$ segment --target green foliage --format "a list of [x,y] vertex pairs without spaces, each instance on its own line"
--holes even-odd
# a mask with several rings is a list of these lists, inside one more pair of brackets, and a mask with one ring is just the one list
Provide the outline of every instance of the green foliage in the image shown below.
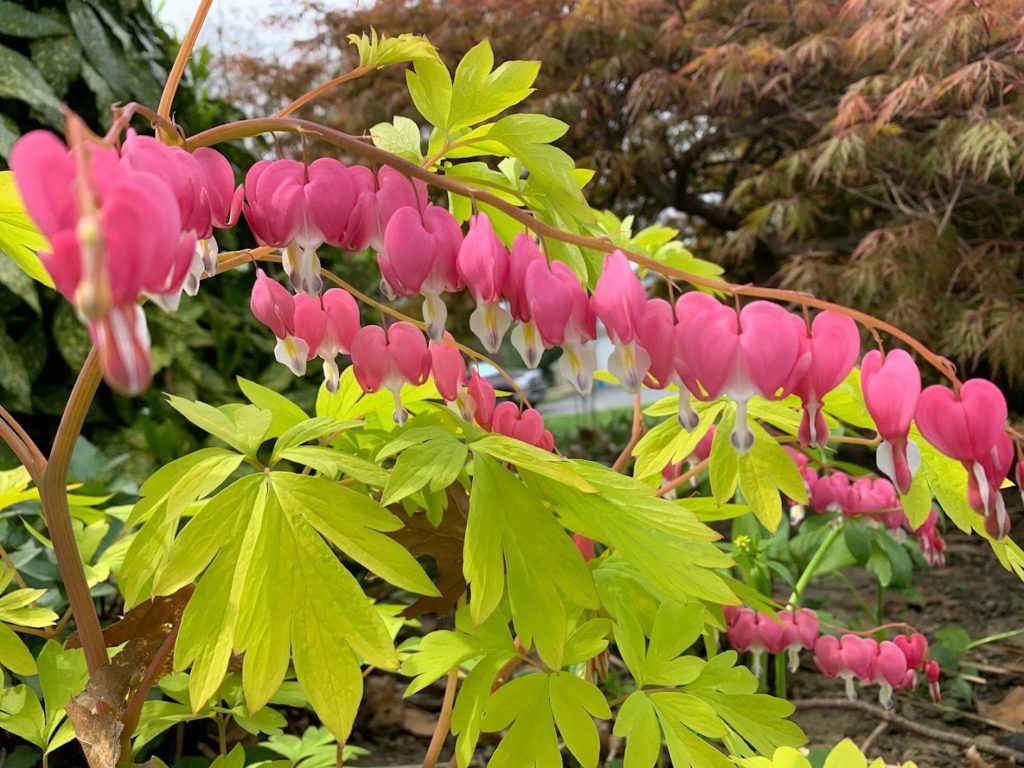
[[[843,739],[826,757],[823,768],[885,768],[886,762],[880,758],[869,763],[861,750],[849,739]],[[756,757],[739,760],[736,764],[744,768],[811,768],[811,762],[796,750],[789,747],[782,747],[775,751],[772,757]],[[915,764],[911,762],[900,763],[899,768],[916,768]]]
[[41,700],[33,686],[22,684],[4,690],[0,699],[0,727],[28,741],[46,754],[73,740],[75,735],[70,723],[65,719],[64,708],[69,700],[83,689],[87,681],[87,673],[83,653],[79,650],[64,650],[57,643],[47,642],[35,662],[38,673],[38,688],[42,693]]
[[436,49],[425,37],[409,34],[401,34],[396,37],[378,36],[374,29],[369,35],[364,33],[360,35],[352,34],[348,35],[349,42],[357,48],[360,66],[379,68],[394,64],[404,63],[424,59],[434,59],[438,57]]

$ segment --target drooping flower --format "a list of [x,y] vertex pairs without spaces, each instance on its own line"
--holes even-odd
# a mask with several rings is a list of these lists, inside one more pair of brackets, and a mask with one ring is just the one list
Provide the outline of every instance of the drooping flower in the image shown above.
[[494,411],[490,426],[491,431],[519,440],[528,444],[543,448],[546,444],[544,421],[542,415],[536,410],[532,408],[527,408],[521,411],[518,406],[508,400],[497,405]]
[[902,649],[892,641],[884,640],[878,644],[878,650],[875,665],[874,678],[880,687],[879,701],[883,708],[888,709],[892,708],[892,695],[894,690],[906,686],[909,669],[906,657]]
[[854,701],[857,697],[854,680],[858,679],[868,684],[874,680],[874,666],[877,655],[878,645],[876,641],[851,634],[844,634],[841,639],[831,635],[821,635],[815,643],[815,663],[825,676],[831,679],[838,677],[845,681],[847,698]]
[[488,217],[482,212],[471,217],[468,232],[461,244],[458,256],[458,269],[477,305],[470,318],[470,328],[488,352],[496,354],[511,323],[511,314],[500,302],[509,271],[509,254],[495,233]]
[[393,324],[386,330],[378,326],[364,326],[354,336],[351,348],[351,358],[356,379],[365,392],[372,393],[384,388],[392,392],[395,404],[394,419],[400,426],[408,419],[408,413],[402,404],[400,394],[402,386],[407,383],[417,386],[423,384],[430,375],[432,359],[424,335],[416,326],[404,321]]
[[97,346],[107,382],[118,392],[134,396],[147,387],[151,379],[150,342],[144,314],[136,304],[142,294],[155,296],[178,292],[187,273],[195,242],[182,229],[178,203],[171,188],[156,174],[134,170],[120,161],[114,148],[89,143],[70,151],[60,139],[47,131],[33,131],[20,138],[11,152],[11,169],[27,210],[50,243],[50,250],[38,254],[58,290],[73,304],[80,318],[86,323]]
[[811,490],[810,497],[811,506],[817,512],[822,513],[830,511],[836,511],[841,512],[848,507],[848,499],[850,491],[850,477],[844,472],[838,471],[817,478]]
[[865,354],[861,364],[861,383],[865,404],[883,441],[875,452],[878,469],[891,479],[901,494],[909,493],[914,473],[920,465],[920,453],[917,445],[907,438],[921,392],[920,372],[912,357],[906,351],[895,349],[883,355],[876,349]]
[[588,294],[570,268],[564,262],[535,260],[527,267],[524,285],[525,300],[544,347],[563,346],[563,353],[558,362],[559,372],[582,394],[590,393],[593,383],[593,373],[596,367],[596,356],[591,342],[596,338],[596,320]]
[[468,393],[465,361],[461,353],[454,345],[454,341],[450,334],[445,333],[441,343],[430,341],[429,346],[432,361],[431,370],[434,381],[439,393],[444,400],[453,404],[466,421],[472,420],[475,410],[475,402]]
[[786,636],[788,641],[785,647],[788,657],[788,667],[791,672],[795,672],[799,666],[799,654],[801,650],[813,650],[818,637],[820,624],[816,614],[813,610],[806,608],[800,608],[794,611],[780,611],[779,616],[784,625],[790,628]]
[[963,383],[958,394],[943,386],[933,385],[922,391],[917,408],[916,420],[923,437],[944,454],[961,462],[968,471],[968,499],[974,509],[984,515],[986,530],[994,538],[1000,538],[1009,532],[1010,521],[999,489],[1013,461],[1013,445],[1003,431],[1008,414],[1005,398],[999,388],[987,380],[972,379]]
[[929,684],[929,689],[932,700],[936,703],[941,703],[942,699],[940,685],[941,668],[937,662],[933,660],[928,660],[925,664],[924,671]]
[[348,292],[338,288],[328,290],[323,296],[312,297],[305,294],[296,294],[294,298],[295,310],[295,335],[307,343],[307,360],[317,356],[324,360],[323,367],[326,385],[329,392],[336,393],[339,385],[339,372],[336,360],[337,354],[347,354],[355,334],[359,329],[359,311],[354,299]]
[[492,419],[496,406],[496,394],[492,385],[474,368],[471,373],[467,388],[467,393],[473,404],[473,418],[484,429],[490,429]]
[[385,251],[385,232],[392,216],[400,209],[410,207],[423,211],[429,202],[429,197],[426,184],[420,179],[411,179],[395,169],[385,165],[379,169],[375,178],[367,168],[366,173],[360,172],[357,182],[359,196],[356,208],[360,218],[359,231],[363,242],[379,253]]
[[[234,173],[230,164],[224,156],[212,148],[202,147],[192,153],[201,170],[205,194],[210,210],[212,227],[221,228],[233,227],[240,216],[244,197],[244,186],[235,184]],[[195,295],[198,290],[199,277],[204,272],[211,276],[217,273],[219,247],[211,229],[209,232],[199,233],[196,249],[197,265],[195,257],[183,290],[188,294]]]
[[454,292],[462,289],[463,282],[458,270],[458,256],[462,240],[462,232],[456,220],[446,209],[428,204],[424,210],[408,206],[398,209],[391,217],[385,230],[384,250],[378,253],[378,262],[385,282],[395,296],[411,297],[422,293],[424,297],[423,312],[429,338],[434,341],[440,341],[447,316],[447,309],[440,297],[443,292]]
[[800,377],[794,366],[807,363],[806,358],[801,362],[800,330],[793,316],[777,305],[762,301],[751,302],[738,314],[706,295],[695,291],[682,295],[676,305],[676,316],[681,335],[680,378],[694,395],[703,399],[713,399],[724,394],[736,402],[736,425],[730,438],[737,452],[744,453],[753,445],[753,435],[747,422],[747,402],[756,394],[768,399],[780,399],[786,383]]
[[[545,257],[532,237],[525,233],[520,233],[515,238],[510,252],[509,269],[503,290],[503,295],[508,303],[511,315],[517,324],[512,330],[511,341],[528,368],[536,368],[540,361],[541,355],[545,347],[543,339],[534,321],[527,293],[526,275],[531,265],[536,262],[547,266]],[[555,296],[549,300],[557,301],[559,297]]]
[[855,322],[847,316],[824,310],[813,319],[810,331],[802,338],[803,354],[809,357],[807,368],[789,388],[802,400],[803,414],[799,430],[799,438],[802,445],[825,445],[828,440],[828,426],[821,411],[822,399],[843,381],[853,368],[858,356],[860,344],[859,333]]
[[938,513],[935,507],[933,506],[926,520],[916,532],[921,553],[931,567],[945,567],[944,553],[945,543],[937,527],[938,519]]
[[295,318],[296,306],[293,296],[278,282],[269,278],[263,270],[258,268],[256,274],[256,281],[251,293],[250,308],[254,316],[274,333],[277,340],[275,348],[275,359],[286,366],[297,376],[305,375],[306,362],[315,355],[315,350],[311,352],[309,343],[297,335]]
[[355,206],[359,189],[349,168],[334,158],[319,158],[307,167],[295,160],[259,161],[250,168],[245,179],[245,203],[243,210],[257,240],[263,245],[282,249],[283,264],[293,289],[317,296],[322,288],[317,250],[323,243],[344,246],[351,242],[352,211]]
[[908,668],[913,669],[923,669],[929,647],[927,639],[923,634],[915,632],[909,635],[898,635],[893,638],[893,642],[901,649],[905,657]]
[[639,343],[647,301],[645,289],[622,251],[617,250],[605,258],[602,273],[594,289],[592,304],[595,313],[606,327],[615,349],[609,358],[609,370],[628,392],[637,393],[651,364],[650,356],[645,348]]

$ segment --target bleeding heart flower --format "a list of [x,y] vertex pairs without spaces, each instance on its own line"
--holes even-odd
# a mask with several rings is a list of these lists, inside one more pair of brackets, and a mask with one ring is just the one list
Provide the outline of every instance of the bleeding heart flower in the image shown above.
[[1005,397],[993,383],[980,379],[972,379],[963,383],[958,395],[944,386],[934,385],[923,390],[917,407],[916,420],[923,437],[944,454],[963,463],[969,474],[969,500],[974,508],[985,516],[986,531],[994,538],[1005,536],[1011,526],[999,488],[1013,461],[1013,443],[1002,433],[1008,414]]
[[945,543],[940,533],[937,529],[938,517],[937,509],[933,506],[926,520],[916,532],[921,552],[931,567],[945,567],[944,553]]
[[596,549],[595,542],[582,534],[573,534],[573,540],[580,552],[585,562],[588,562],[596,558]]
[[457,268],[457,260],[462,240],[462,232],[456,220],[446,209],[428,204],[424,210],[408,206],[398,209],[391,217],[385,230],[384,250],[378,253],[378,262],[385,282],[395,296],[411,297],[420,294],[424,294],[423,317],[427,324],[427,333],[431,340],[439,341],[443,333],[448,311],[440,297],[441,293],[462,290],[463,282]]
[[446,333],[441,343],[431,341],[429,345],[432,362],[432,373],[435,384],[441,397],[449,403],[455,403],[459,411],[467,421],[473,418],[474,404],[466,392],[467,383],[465,362],[459,350],[454,346],[452,337]]
[[[72,153],[53,133],[34,130],[17,141],[11,153],[11,167],[27,211],[50,242],[50,251],[38,254],[58,290],[74,305],[99,348],[106,379],[113,388],[125,394],[136,395],[150,383],[149,336],[144,315],[137,305],[140,294],[159,296],[178,292],[187,274],[195,239],[183,234],[178,202],[164,180],[149,172],[136,171],[120,161],[115,149],[97,144],[83,145]],[[79,180],[79,163],[86,177]]]
[[932,700],[936,703],[941,703],[942,699],[940,685],[941,669],[936,661],[930,660],[925,663],[924,671],[929,684],[930,693]]
[[499,350],[503,338],[511,323],[511,314],[499,303],[509,273],[509,254],[495,233],[487,214],[480,213],[471,217],[468,232],[463,241],[458,256],[459,270],[477,305],[470,318],[470,327],[487,351],[493,354]]
[[909,493],[913,474],[921,464],[919,448],[908,438],[911,422],[916,411],[921,390],[920,372],[912,357],[905,351],[897,349],[889,352],[883,357],[880,351],[874,349],[865,355],[861,364],[861,383],[865,404],[883,441],[876,451],[876,460],[880,471],[887,475],[902,494]]
[[334,158],[319,158],[307,167],[295,160],[259,161],[252,166],[246,176],[244,213],[258,241],[263,245],[281,248],[284,268],[294,289],[303,291],[312,296],[318,295],[322,287],[317,249],[324,243],[343,246],[351,242],[352,213],[360,190],[349,168]]
[[819,477],[815,482],[810,495],[811,506],[816,512],[823,513],[829,511],[837,511],[842,512],[849,507],[850,479],[846,473],[838,471],[827,475]]
[[892,708],[892,694],[894,689],[903,687],[908,670],[907,658],[900,646],[893,642],[887,640],[879,643],[874,669],[875,681],[880,685],[879,701],[883,708],[888,709]]
[[[244,187],[236,184],[233,170],[226,158],[214,149],[202,147],[192,153],[202,173],[204,191],[210,210],[212,226],[219,228],[233,227],[239,218],[244,200]],[[194,260],[184,287],[185,293],[195,295],[198,290],[199,278],[202,272],[212,276],[217,272],[219,248],[211,228],[209,232],[199,233],[196,251],[199,263]]]
[[490,427],[491,431],[507,436],[538,447],[542,447],[545,431],[543,418],[539,412],[531,408],[520,411],[518,406],[511,402],[507,401],[497,405],[494,411]]
[[846,633],[841,639],[830,635],[821,635],[815,643],[815,663],[825,676],[831,679],[839,677],[845,681],[847,697],[851,700],[857,699],[854,678],[870,684],[874,678],[874,669],[878,651],[877,642]]
[[256,281],[252,290],[250,306],[253,315],[273,332],[278,341],[275,347],[275,359],[289,368],[296,376],[305,375],[306,363],[312,356],[308,343],[297,335],[295,319],[295,302],[292,295],[281,285],[268,277],[264,271],[258,268],[256,274]]
[[801,398],[804,411],[799,430],[799,437],[802,445],[825,445],[828,440],[828,427],[821,410],[822,399],[843,381],[853,368],[858,356],[860,345],[859,333],[855,322],[849,317],[825,310],[818,314],[813,320],[809,334],[805,334],[802,340],[803,354],[809,356],[809,363],[805,371],[789,388]]
[[[526,277],[528,270],[533,263],[538,263],[549,274],[546,259],[532,237],[525,233],[519,233],[514,240],[510,254],[508,275],[503,290],[503,294],[508,303],[511,315],[518,322],[511,334],[511,340],[527,367],[534,368],[539,364],[541,355],[544,349],[544,342],[534,320],[529,299],[527,294]],[[562,288],[559,282],[556,287]]]
[[90,336],[98,351],[105,379],[112,389],[128,396],[134,396],[147,389],[152,379],[152,365],[150,355],[150,336],[142,307],[135,303],[115,306],[100,320],[89,325]]
[[354,336],[351,348],[351,358],[356,379],[365,392],[372,393],[384,388],[392,392],[395,404],[394,419],[397,424],[404,425],[409,415],[401,402],[400,393],[403,385],[407,383],[417,386],[423,384],[430,375],[432,359],[424,335],[416,326],[406,322],[397,322],[386,330],[378,326],[364,326]]
[[591,306],[590,298],[576,277],[565,263],[556,261],[550,263],[534,260],[527,269],[524,284],[525,299],[535,326],[544,347],[561,345],[564,353],[558,361],[559,372],[582,394],[590,393],[593,383],[593,373],[596,367],[596,358],[591,341],[596,338],[596,319]]
[[339,354],[349,354],[354,337],[360,327],[360,313],[355,300],[345,289],[333,288],[325,292],[321,298],[326,321],[323,340],[316,350],[316,354],[324,360],[323,368],[327,390],[333,394],[338,391],[340,377],[336,359]]
[[478,424],[485,429],[490,429],[493,416],[496,406],[496,394],[493,386],[473,368],[466,391],[473,403],[473,417]]
[[795,672],[799,667],[799,654],[801,650],[813,650],[819,635],[819,621],[816,614],[812,609],[800,608],[794,612],[790,611],[783,611],[779,613],[781,621],[790,628],[787,634],[788,642],[785,648],[788,655],[788,667],[791,672]]
[[608,361],[609,370],[628,392],[638,392],[651,363],[650,356],[644,347],[639,343],[644,314],[647,304],[646,291],[622,251],[617,250],[605,258],[602,273],[596,284],[592,300],[592,306],[596,315],[607,328],[615,349]]
[[928,642],[925,636],[920,633],[914,633],[910,635],[898,635],[893,638],[893,642],[900,648],[903,653],[906,660],[907,667],[911,669],[922,669],[926,659],[928,651]]
[[754,441],[747,420],[747,402],[756,394],[768,399],[778,399],[785,394],[784,387],[787,382],[799,378],[800,373],[793,368],[799,364],[806,365],[807,359],[800,360],[801,345],[799,328],[793,321],[794,317],[777,305],[762,301],[751,302],[738,314],[706,295],[698,292],[689,292],[680,297],[676,306],[677,323],[681,334],[681,379],[695,396],[704,399],[713,399],[724,394],[736,401],[736,425],[731,436],[734,448],[741,453],[748,451]]
[[385,251],[385,235],[387,226],[395,212],[405,207],[411,207],[423,211],[429,202],[429,196],[426,184],[422,180],[410,178],[387,165],[380,167],[375,179],[371,173],[361,174],[357,182],[360,192],[356,208],[362,221],[359,227],[362,240],[378,253]]

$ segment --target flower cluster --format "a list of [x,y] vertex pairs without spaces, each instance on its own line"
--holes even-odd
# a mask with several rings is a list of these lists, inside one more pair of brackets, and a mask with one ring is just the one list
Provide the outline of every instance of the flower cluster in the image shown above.
[[723,606],[727,628],[727,636],[731,647],[739,653],[751,652],[753,656],[752,672],[759,677],[761,673],[761,660],[764,653],[775,655],[788,653],[790,671],[796,671],[799,665],[799,650],[813,650],[819,635],[819,623],[816,613],[812,609],[802,608],[792,611],[779,611],[777,620],[764,613],[757,612],[745,607]]
[[60,139],[47,131],[33,131],[20,138],[11,153],[11,167],[27,210],[49,242],[49,249],[39,254],[57,289],[72,303],[96,344],[108,384],[129,396],[145,390],[153,376],[147,323],[138,300],[144,295],[168,311],[176,309],[182,290],[195,295],[202,272],[215,272],[217,248],[212,229],[234,225],[241,205],[241,192],[234,187],[234,175],[227,160],[213,149],[202,149],[191,153],[130,132],[120,147],[85,141],[70,150]]
[[845,681],[847,697],[852,700],[856,698],[855,679],[864,684],[877,684],[879,688],[879,702],[887,708],[891,707],[893,690],[914,689],[918,686],[918,672],[922,673],[928,681],[930,694],[934,701],[941,702],[939,681],[941,670],[936,661],[927,658],[928,640],[918,632],[881,641],[852,634],[845,634],[841,637],[822,635],[814,645],[814,660],[820,671],[830,679],[841,678]]
[[971,379],[959,385],[956,392],[938,384],[922,390],[920,372],[910,355],[900,349],[884,354],[873,350],[865,355],[861,365],[862,385],[865,403],[883,441],[876,453],[879,469],[889,477],[901,493],[909,492],[913,474],[920,464],[920,450],[909,437],[911,422],[915,421],[923,438],[944,454],[962,463],[968,472],[968,500],[972,508],[984,516],[986,530],[991,537],[1001,538],[1009,533],[1010,521],[999,489],[1013,462],[1013,443],[1004,431],[1008,413],[1005,397],[993,383],[980,379]]
[[896,490],[892,483],[886,478],[859,477],[853,480],[846,472],[834,471],[820,475],[809,463],[806,455],[786,445],[785,450],[793,459],[801,473],[807,491],[811,509],[818,513],[837,512],[843,516],[869,518],[883,524],[899,538],[908,533],[917,536],[920,549],[927,562],[934,567],[945,566],[944,554],[945,543],[937,528],[938,512],[933,508],[925,522],[916,529],[910,524]]
[[[383,387],[395,393],[397,419],[405,418],[397,395],[402,384],[423,381],[436,368],[430,344],[442,344],[448,314],[442,295],[467,289],[477,303],[468,324],[487,351],[496,352],[511,327],[511,340],[528,366],[536,367],[545,348],[562,347],[559,370],[581,393],[592,388],[598,319],[615,345],[608,367],[627,389],[679,387],[679,423],[691,430],[698,422],[691,401],[728,397],[736,404],[736,424],[729,438],[737,451],[746,453],[753,443],[746,406],[755,394],[770,401],[796,394],[804,409],[798,436],[804,446],[825,444],[829,438],[822,402],[849,374],[859,356],[859,332],[851,317],[826,310],[810,319],[763,300],[735,308],[699,291],[686,292],[673,303],[651,298],[621,250],[609,254],[591,294],[566,264],[548,258],[530,234],[520,232],[507,249],[484,212],[471,216],[466,234],[447,208],[430,203],[426,185],[385,166],[376,173],[326,157],[307,164],[288,159],[256,162],[238,189],[228,161],[210,148],[188,152],[130,132],[120,146],[83,141],[71,150],[52,134],[34,131],[18,141],[10,161],[27,208],[52,246],[41,256],[58,289],[74,304],[97,345],[108,382],[119,391],[135,395],[147,386],[152,376],[148,334],[138,299],[144,296],[172,311],[182,292],[195,293],[202,274],[216,271],[217,251],[212,228],[232,226],[242,210],[260,244],[280,249],[294,298],[260,273],[253,291],[252,310],[277,336],[276,357],[298,374],[313,357],[322,357],[329,389],[338,387],[337,355],[351,352],[360,384],[369,392]],[[1007,409],[1004,397],[992,383],[974,378],[952,390],[938,385],[922,389],[919,369],[906,351],[871,351],[862,359],[861,380],[865,403],[879,432],[878,467],[899,494],[908,494],[921,452],[910,438],[913,421],[924,439],[968,469],[968,499],[993,537],[1006,536],[1011,524],[999,489],[1013,462],[1013,444],[1004,431]],[[317,250],[326,243],[350,251],[374,249],[386,296],[422,297],[427,339],[411,324],[359,329],[352,296],[333,289],[324,293]],[[893,507],[889,485],[855,480],[843,509]],[[537,415],[499,409],[498,428],[545,445]],[[445,386],[464,415],[470,412],[455,359],[447,353]]]
[[789,671],[797,671],[800,650],[814,650],[815,665],[829,679],[841,678],[845,681],[847,697],[856,699],[855,679],[866,684],[878,684],[880,703],[887,708],[891,707],[893,690],[917,688],[919,671],[928,680],[931,696],[937,702],[941,700],[939,685],[940,669],[936,662],[927,658],[929,641],[919,633],[895,636],[893,640],[880,641],[847,633],[840,637],[820,633],[820,623],[814,611],[806,608],[780,611],[776,618],[744,607],[723,606],[730,647],[740,653],[750,652],[753,657],[752,672],[760,677],[764,653],[776,655],[785,653],[789,656]]

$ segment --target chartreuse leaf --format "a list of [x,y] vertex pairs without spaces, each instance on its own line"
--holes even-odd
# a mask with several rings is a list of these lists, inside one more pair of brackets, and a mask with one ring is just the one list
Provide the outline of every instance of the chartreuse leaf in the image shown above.
[[187,524],[173,544],[165,568],[155,577],[161,592],[170,592],[198,576],[197,588],[184,613],[174,657],[177,670],[192,666],[188,689],[193,708],[204,704],[219,688],[232,652],[245,653],[242,682],[250,712],[261,708],[280,687],[291,657],[300,684],[325,725],[342,741],[348,735],[362,692],[361,661],[386,669],[397,668],[397,658],[387,626],[350,573],[343,566],[321,534],[361,563],[408,588],[435,589],[410,554],[382,533],[400,528],[400,521],[368,497],[320,478],[279,472],[243,477],[216,496]]
[[900,495],[901,506],[906,515],[912,529],[917,529],[925,523],[932,509],[932,498],[925,472],[915,472],[909,493],[905,495]]
[[274,473],[275,487],[284,504],[346,554],[377,575],[404,589],[424,595],[439,595],[438,591],[418,563],[406,549],[384,533],[401,530],[403,522],[370,497],[320,478],[286,473]]
[[0,175],[0,251],[12,259],[20,269],[32,278],[49,287],[53,287],[53,283],[35,252],[49,248],[48,241],[40,232],[26,212],[11,171],[2,171]]
[[253,405],[216,407],[197,401],[192,401],[173,395],[167,395],[168,403],[195,425],[249,457],[255,457],[257,451],[270,429],[273,419],[272,413]]
[[438,429],[438,437],[413,446],[401,453],[390,474],[382,496],[381,504],[388,505],[395,503],[428,486],[433,491],[440,491],[455,481],[465,464],[468,453],[467,445],[448,433]]
[[340,421],[327,417],[314,417],[295,424],[283,431],[275,443],[270,461],[270,466],[274,464],[281,458],[283,453],[310,441],[329,437],[350,427],[360,425],[358,420]]
[[271,439],[279,436],[288,429],[308,419],[304,411],[288,398],[273,390],[239,376],[236,380],[243,394],[255,406],[271,413],[272,419],[270,427],[265,435],[265,439]]
[[0,665],[19,675],[31,675],[36,674],[37,668],[35,660],[21,638],[12,630],[4,624],[0,624]]
[[22,684],[3,690],[0,694],[0,728],[24,739],[44,751],[48,741],[43,709],[34,691],[28,685]]
[[396,37],[380,36],[372,28],[370,34],[350,34],[347,40],[357,48],[359,54],[360,66],[380,68],[391,64],[402,63],[424,58],[437,59],[438,55],[436,50],[426,37],[409,34],[401,34]]
[[583,768],[594,768],[598,765],[599,738],[594,718],[609,719],[611,714],[603,694],[588,682],[564,672],[547,674],[529,674],[512,680],[499,688],[486,702],[481,728],[488,733],[508,730],[488,764],[492,768],[520,768],[526,764],[540,768],[559,768],[562,764],[555,728],[556,724],[566,746]]
[[519,654],[508,627],[508,618],[498,610],[480,624],[474,627],[467,607],[463,606],[456,613],[456,630],[437,630],[426,635],[414,646],[403,660],[401,670],[404,675],[415,677],[404,693],[406,697],[418,692],[466,661],[485,656],[502,658],[502,663]]
[[527,646],[535,642],[540,657],[552,668],[561,668],[567,625],[582,608],[598,608],[598,599],[591,575],[570,537],[521,480],[485,454],[477,453],[474,465],[474,476],[464,550],[464,573],[471,587],[470,609],[475,622],[482,622],[495,610],[505,591],[505,568],[513,622],[522,643]]
[[407,86],[417,111],[430,123],[443,132],[447,130],[453,90],[451,77],[446,66],[439,59],[419,58],[414,61],[413,69],[406,71]]
[[470,447],[476,454],[483,453],[494,459],[512,464],[521,469],[536,473],[573,487],[584,492],[593,493],[597,490],[590,483],[583,479],[574,463],[565,460],[547,451],[506,436],[492,433],[471,442]]
[[457,736],[455,752],[459,768],[468,768],[473,758],[482,727],[484,706],[496,677],[508,659],[495,654],[482,658],[468,674],[459,687],[458,695],[452,714],[452,733]]
[[734,405],[730,403],[725,408],[722,418],[716,429],[709,458],[709,479],[713,497],[718,504],[723,505],[733,498],[737,486],[739,466],[738,456],[730,441],[730,435],[736,423],[736,410]]
[[370,128],[370,134],[373,139],[375,146],[414,162],[419,163],[422,159],[420,127],[412,120],[403,116],[395,116],[392,123],[379,123]]
[[739,458],[738,465],[739,487],[746,502],[750,505],[761,524],[773,532],[782,518],[782,501],[779,495],[779,488],[788,497],[801,504],[807,504],[807,490],[796,464],[771,435],[757,422],[751,422],[751,429],[754,434],[754,444],[749,452]]
[[245,764],[245,752],[241,744],[237,744],[229,753],[219,756],[210,766],[210,768],[242,768]]
[[451,131],[470,126],[489,118],[520,102],[533,92],[532,86],[540,69],[540,61],[506,61],[492,71],[494,60],[489,41],[483,40],[468,51],[457,67],[453,83],[450,111],[444,127]]
[[18,589],[0,597],[0,621],[18,625],[38,628],[54,624],[59,617],[52,611],[46,608],[32,607],[32,604],[46,593],[46,589]]
[[337,479],[342,475],[346,475],[360,482],[376,487],[383,488],[388,480],[388,473],[375,462],[342,451],[320,446],[299,446],[282,452],[280,458],[302,465],[308,466],[330,479]]
[[661,751],[661,735],[656,714],[649,697],[641,691],[636,691],[629,696],[620,708],[614,724],[613,734],[626,740],[623,768],[654,768]]
[[161,568],[166,558],[181,518],[190,504],[210,493],[224,482],[240,466],[243,456],[220,448],[208,448],[196,452],[163,466],[140,487],[141,499],[135,506],[127,522],[128,527],[145,520],[143,527],[132,539],[119,574],[119,583],[128,608],[134,606],[151,594],[153,578]]
[[723,401],[708,404],[698,403],[697,408],[700,418],[698,425],[691,431],[684,430],[675,416],[675,407],[671,412],[673,416],[664,420],[644,435],[633,450],[633,455],[637,458],[633,473],[636,478],[645,478],[660,474],[667,465],[681,461],[689,457],[725,407]]
[[580,462],[574,464],[590,485],[600,488],[598,493],[588,494],[520,468],[520,474],[532,488],[557,511],[567,528],[613,547],[616,553],[666,594],[684,603],[696,598],[724,604],[737,604],[738,601],[721,577],[712,569],[729,567],[733,561],[711,543],[718,535],[683,508],[669,501],[653,496],[653,490],[627,476],[615,475],[588,463]]

